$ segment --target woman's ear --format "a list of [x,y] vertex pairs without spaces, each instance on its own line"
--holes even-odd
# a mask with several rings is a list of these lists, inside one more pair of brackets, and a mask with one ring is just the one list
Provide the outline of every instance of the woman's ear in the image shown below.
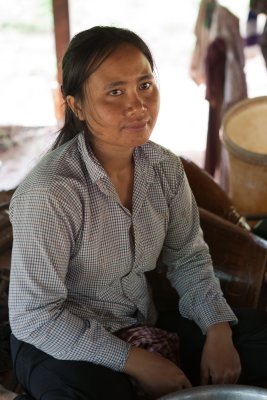
[[70,95],[69,94],[66,98],[66,101],[68,105],[71,109],[72,111],[75,115],[80,121],[84,121],[85,119],[81,108],[79,104],[78,105],[74,97]]

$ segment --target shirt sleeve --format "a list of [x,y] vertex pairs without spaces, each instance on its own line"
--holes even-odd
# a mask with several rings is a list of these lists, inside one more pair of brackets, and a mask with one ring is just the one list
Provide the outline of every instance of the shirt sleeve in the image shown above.
[[81,224],[81,213],[79,202],[68,193],[64,195],[52,194],[41,190],[37,193],[18,195],[12,199],[10,210],[10,217],[13,227],[13,244],[9,294],[9,308],[10,322],[13,334],[19,339],[33,345],[57,359],[72,360],[81,360],[99,364],[118,371],[123,371],[128,355],[131,346],[109,332],[95,320],[85,320],[78,317],[69,311],[67,305],[68,288],[66,286],[66,278],[70,258],[75,250],[75,243],[78,237]]
[[170,204],[170,211],[169,224],[167,233],[161,256],[161,263],[167,267],[167,276],[173,286],[177,291],[180,298],[179,307],[182,316],[195,321],[201,329],[203,333],[206,333],[208,327],[215,323],[228,321],[232,324],[237,323],[237,319],[233,312],[227,303],[221,290],[219,281],[215,276],[212,262],[208,247],[203,238],[203,233],[200,226],[198,209],[182,166],[180,165],[179,187]]

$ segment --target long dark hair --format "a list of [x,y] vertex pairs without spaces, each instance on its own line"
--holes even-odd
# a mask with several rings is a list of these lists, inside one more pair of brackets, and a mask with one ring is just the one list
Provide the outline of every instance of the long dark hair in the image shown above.
[[131,44],[140,50],[145,56],[150,64],[152,71],[154,71],[154,63],[152,55],[146,43],[136,34],[130,30],[116,27],[106,26],[96,26],[92,28],[81,32],[72,38],[66,51],[62,61],[62,94],[65,101],[65,117],[63,127],[60,129],[58,137],[53,145],[52,149],[56,148],[70,140],[83,130],[90,133],[85,121],[80,121],[72,111],[66,102],[66,98],[69,94],[74,97],[76,101],[84,102],[84,85],[89,77],[101,64],[107,57],[123,43]]

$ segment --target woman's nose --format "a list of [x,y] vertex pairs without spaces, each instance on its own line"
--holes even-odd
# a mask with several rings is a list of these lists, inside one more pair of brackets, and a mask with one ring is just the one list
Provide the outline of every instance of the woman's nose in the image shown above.
[[146,109],[145,105],[142,98],[136,94],[129,97],[127,103],[125,110],[127,116],[131,116],[136,114],[139,113],[143,113]]

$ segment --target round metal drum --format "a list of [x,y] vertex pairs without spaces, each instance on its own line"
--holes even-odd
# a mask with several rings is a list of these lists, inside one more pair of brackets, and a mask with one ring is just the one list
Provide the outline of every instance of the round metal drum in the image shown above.
[[226,385],[219,385],[201,386],[183,390],[178,391],[164,396],[157,400],[260,400],[267,399],[267,389],[260,388],[251,386],[241,385]]

